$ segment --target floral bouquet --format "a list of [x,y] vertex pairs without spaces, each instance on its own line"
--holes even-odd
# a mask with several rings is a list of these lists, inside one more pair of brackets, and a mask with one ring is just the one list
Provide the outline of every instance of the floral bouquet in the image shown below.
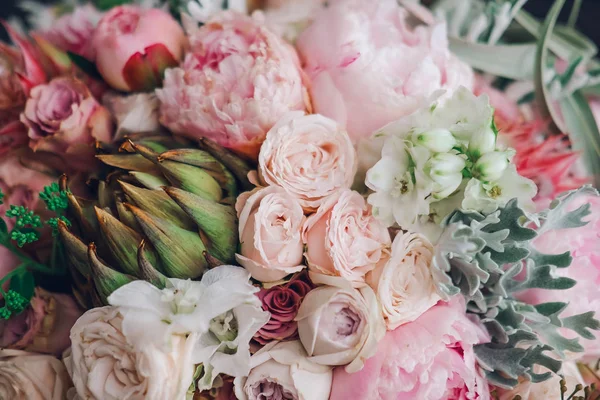
[[12,43],[0,46],[0,399],[193,400],[207,399],[280,400],[487,400],[599,400],[600,396],[600,196],[595,187],[600,183],[600,67],[595,44],[575,29],[581,1],[575,1],[567,24],[557,22],[565,0],[556,0],[546,18],[539,21],[523,9],[526,0],[441,0],[426,4],[413,0],[274,0],[264,1],[176,0],[164,1],[98,0],[85,4],[67,0],[53,8],[22,2],[30,17],[26,28],[18,21],[3,21]]

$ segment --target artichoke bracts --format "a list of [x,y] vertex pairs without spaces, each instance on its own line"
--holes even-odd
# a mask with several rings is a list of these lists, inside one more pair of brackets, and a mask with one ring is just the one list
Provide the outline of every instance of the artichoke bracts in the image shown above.
[[[104,304],[112,291],[134,279],[145,279],[161,287],[165,278],[199,278],[210,266],[234,262],[238,242],[237,225],[234,203],[239,190],[246,190],[250,187],[246,177],[249,169],[243,161],[213,142],[202,141],[199,148],[185,147],[170,136],[158,135],[153,137],[143,136],[137,140],[133,136],[115,151],[97,157],[111,168],[105,179],[95,183],[96,200],[90,201],[69,194],[70,210],[73,228],[62,224],[59,228],[75,283],[75,290],[81,303],[88,306]],[[67,181],[64,176],[60,184],[67,190]]]

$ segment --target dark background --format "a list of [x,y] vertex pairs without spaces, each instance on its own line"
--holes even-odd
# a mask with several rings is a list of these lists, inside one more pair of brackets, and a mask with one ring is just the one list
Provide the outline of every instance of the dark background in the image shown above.
[[[600,44],[600,0],[583,0],[583,3],[578,23],[578,28],[592,39],[598,44]],[[542,17],[545,15],[554,2],[553,0],[529,0],[526,5],[525,8],[537,16]],[[22,15],[16,5],[22,0],[0,0],[0,18],[7,18],[14,15]],[[567,0],[566,5],[563,11],[562,19],[566,20],[569,11],[574,1],[575,0]],[[50,4],[57,0],[39,0],[40,3]],[[0,39],[5,39],[5,32],[0,31]],[[363,0],[366,1],[378,1],[376,0]]]

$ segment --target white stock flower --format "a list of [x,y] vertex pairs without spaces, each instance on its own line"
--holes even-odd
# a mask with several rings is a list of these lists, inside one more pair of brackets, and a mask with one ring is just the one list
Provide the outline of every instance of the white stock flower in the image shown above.
[[530,212],[535,211],[535,206],[532,199],[537,193],[537,188],[534,182],[518,174],[514,165],[510,164],[505,170],[502,176],[496,181],[488,183],[484,183],[476,179],[471,179],[468,183],[465,189],[464,198],[462,202],[462,209],[469,210],[479,211],[483,213],[490,213],[503,206],[510,200],[514,198],[518,199],[519,206]]
[[162,290],[145,281],[134,281],[118,289],[109,296],[108,301],[111,305],[120,307],[120,311],[123,316],[123,333],[137,346],[142,347],[147,343],[152,343],[158,346],[170,347],[169,340],[173,334],[207,333],[212,319],[233,309],[241,304],[255,302],[257,289],[249,281],[250,274],[242,268],[233,266],[220,266],[205,273],[201,281],[168,279],[166,287]]

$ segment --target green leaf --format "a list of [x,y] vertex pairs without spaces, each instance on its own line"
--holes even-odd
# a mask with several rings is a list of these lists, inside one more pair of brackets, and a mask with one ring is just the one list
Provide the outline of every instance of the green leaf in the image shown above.
[[132,3],[132,0],[94,0],[94,3],[97,8],[103,11],[108,10],[112,8],[120,5]]
[[9,289],[15,291],[28,300],[29,300],[34,296],[35,282],[33,274],[27,269],[23,269],[23,272],[13,276],[10,281],[10,285]]
[[0,219],[0,240],[1,242],[2,238],[8,235],[8,229],[5,221],[1,218]]
[[449,37],[450,50],[462,60],[474,68],[490,74],[516,80],[529,80],[533,79],[533,73],[535,65],[536,45],[534,43],[526,44],[514,44],[490,45],[479,43],[472,43],[460,38]]
[[[559,115],[554,109],[552,100],[543,75],[547,65],[548,50],[550,39],[560,13],[566,0],[556,0],[548,14],[544,23],[540,30],[537,21],[530,21],[535,27],[533,30],[537,33],[539,29],[540,31],[537,46],[534,81],[536,97],[540,108],[540,112],[543,119],[550,119],[552,123],[548,126],[551,132],[558,133],[565,131],[562,126]],[[518,14],[528,16],[523,10]],[[523,26],[527,28],[528,24],[524,24],[520,21]],[[572,58],[566,58],[568,61]]]
[[[70,59],[76,66],[89,76],[94,79],[101,80],[103,79],[94,63],[79,55],[71,52],[67,52]],[[102,1],[107,1],[105,0],[99,0]]]
[[592,111],[586,98],[581,91],[577,91],[561,99],[560,104],[568,132],[574,149],[582,152],[585,165],[589,173],[593,175],[596,185],[600,185],[600,132]]

